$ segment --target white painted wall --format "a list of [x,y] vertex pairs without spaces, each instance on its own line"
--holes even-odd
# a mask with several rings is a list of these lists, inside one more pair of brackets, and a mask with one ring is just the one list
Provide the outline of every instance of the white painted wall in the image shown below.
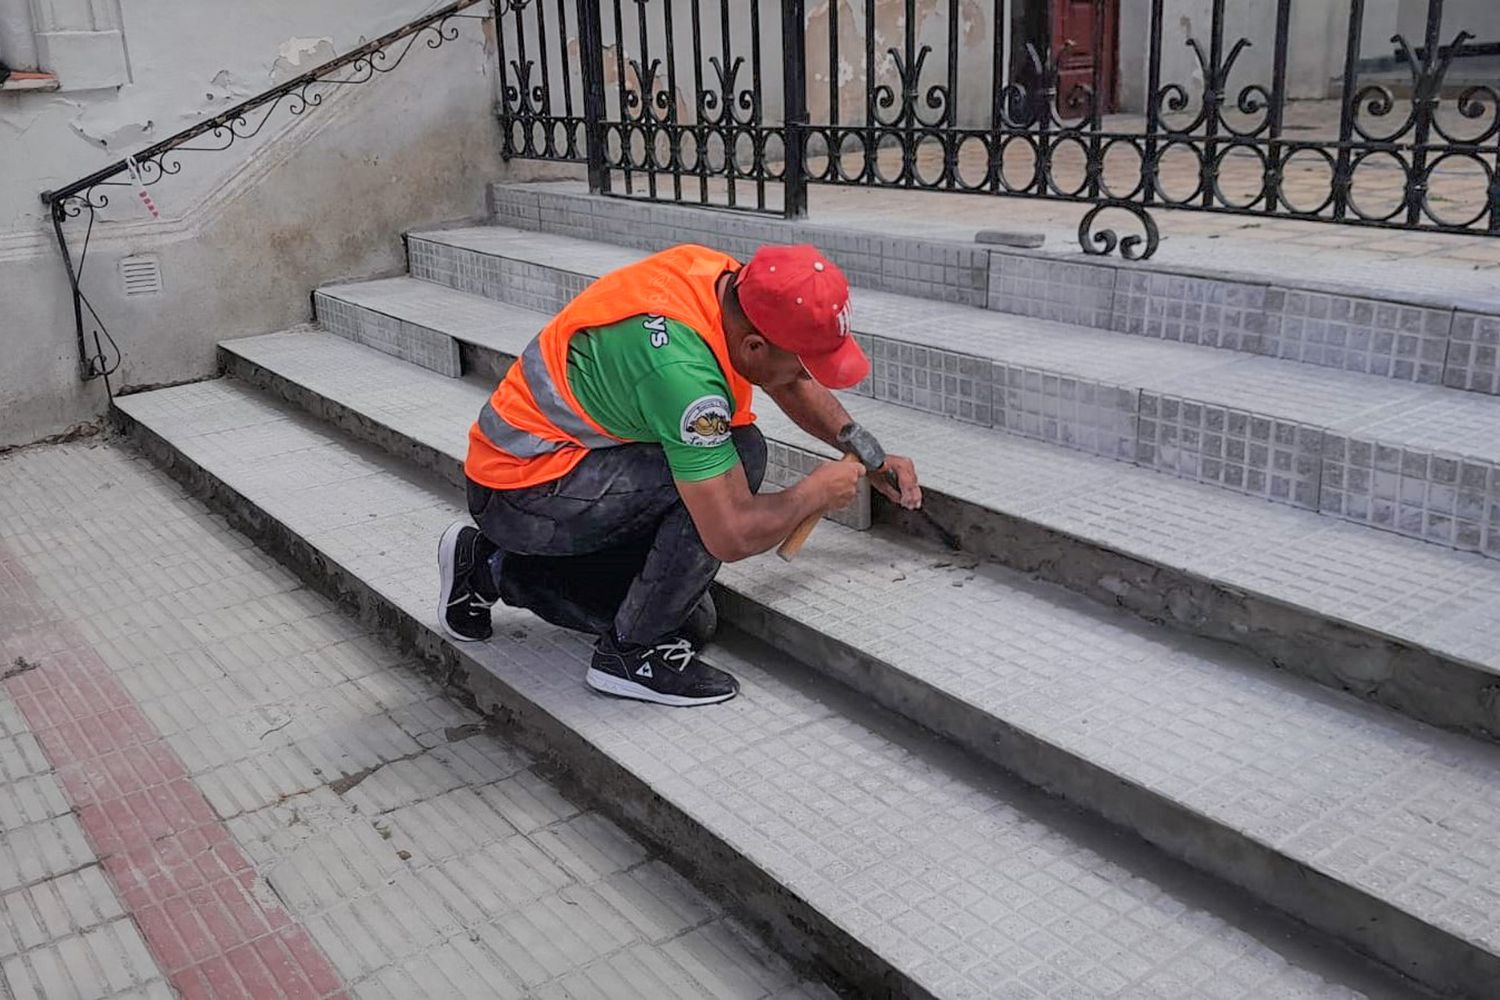
[[[1329,81],[1341,74],[1347,32],[1348,0],[1296,0],[1291,9],[1287,70],[1288,94],[1294,99],[1315,99],[1330,96]],[[1225,31],[1226,51],[1238,37],[1249,38],[1252,42],[1235,63],[1227,88],[1232,101],[1245,86],[1258,83],[1269,88],[1273,72],[1277,3],[1273,0],[1232,0],[1226,6]],[[1187,43],[1190,38],[1198,39],[1208,54],[1212,27],[1212,0],[1165,0],[1161,82],[1182,84],[1196,100],[1205,82],[1199,60]],[[1150,0],[1122,0],[1121,76],[1122,104],[1126,110],[1144,111],[1149,68]],[[1370,7],[1392,6],[1399,0],[1370,0]]]
[[[1478,42],[1500,42],[1500,4],[1493,0],[1445,0],[1441,35],[1442,43],[1446,45],[1462,30],[1466,29],[1476,36]],[[1426,0],[1400,0],[1399,30],[1406,35],[1413,48],[1421,44],[1425,37],[1427,10]]]
[[[1401,6],[1404,0],[1366,0],[1361,49],[1361,59],[1389,58],[1394,49],[1391,39],[1400,29]],[[1341,0],[1343,24],[1347,25],[1348,0]]]
[[[216,340],[284,328],[310,318],[309,292],[334,279],[402,270],[401,232],[416,226],[483,216],[485,184],[503,175],[495,116],[496,76],[493,40],[485,23],[461,21],[462,38],[434,51],[419,42],[402,68],[365,86],[344,88],[321,109],[269,128],[260,141],[209,154],[181,154],[182,173],[152,187],[165,219],[152,223],[124,188],[96,228],[83,288],[127,354],[115,387],[178,381],[212,374]],[[0,93],[0,289],[0,447],[29,442],[97,419],[104,409],[104,387],[77,381],[71,295],[38,191],[72,180],[399,25],[436,5],[429,0],[390,0],[377,6],[352,0],[261,0],[254,4],[203,3],[199,0],[121,0],[122,20],[130,52],[132,82],[124,87],[57,94]],[[126,299],[119,288],[118,260],[132,254],[155,254],[162,264],[165,291],[158,295]]]

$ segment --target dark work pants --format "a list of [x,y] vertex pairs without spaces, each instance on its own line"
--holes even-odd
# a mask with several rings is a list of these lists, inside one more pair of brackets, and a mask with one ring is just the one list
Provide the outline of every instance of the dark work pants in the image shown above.
[[[468,481],[468,507],[481,531],[499,549],[490,559],[490,580],[477,580],[482,590],[559,626],[601,635],[613,628],[620,642],[652,644],[679,630],[721,566],[705,548],[677,490],[661,446],[633,444],[591,451],[573,471],[555,482],[514,490],[496,490]],[[734,428],[732,436],[752,491],[758,491],[766,469],[766,442],[757,427]]]

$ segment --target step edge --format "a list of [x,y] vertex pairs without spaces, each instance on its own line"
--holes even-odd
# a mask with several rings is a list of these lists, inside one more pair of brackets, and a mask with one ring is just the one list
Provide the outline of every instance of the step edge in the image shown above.
[[[1500,302],[1474,294],[1463,296],[1457,305],[1450,296],[1405,289],[1378,299],[1357,284],[1304,279],[1293,285],[1292,278],[1267,272],[1231,270],[1185,264],[1092,257],[1077,250],[1054,251],[985,244],[937,234],[889,233],[803,218],[795,221],[798,226],[817,232],[874,239],[893,238],[957,249],[982,250],[994,257],[1012,257],[1052,264],[1071,264],[1130,273],[1146,273],[1323,294],[1358,295],[1378,302],[1424,308],[1447,309],[1500,319]],[[487,188],[492,192],[500,189],[537,197],[538,225],[529,227],[532,231],[549,232],[540,225],[540,198],[545,197],[592,205],[605,204],[624,199],[605,199],[588,192],[554,187],[544,191],[527,191],[527,182],[491,181]],[[502,218],[493,212],[490,219],[509,228],[524,228],[518,219]],[[665,201],[660,206],[675,210],[701,210],[705,207]],[[778,216],[769,216],[766,220],[777,224],[786,221]]]

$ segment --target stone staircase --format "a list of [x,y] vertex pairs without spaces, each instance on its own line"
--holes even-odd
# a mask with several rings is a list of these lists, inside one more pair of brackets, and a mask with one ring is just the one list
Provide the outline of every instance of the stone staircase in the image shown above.
[[[865,997],[1188,997],[1500,995],[1500,706],[1500,558],[1500,400],[1491,391],[1499,305],[1367,298],[1303,281],[1172,272],[601,198],[538,185],[494,188],[495,225],[409,235],[410,276],[320,289],[314,299],[320,327],[222,343],[226,378],[120,398],[117,416],[145,449],[298,571],[402,635],[475,699],[800,963]],[[963,540],[959,554],[936,545],[923,521],[870,499],[821,529],[795,565],[764,557],[724,568],[720,610],[740,631],[708,655],[743,678],[745,694],[723,707],[684,713],[599,698],[581,684],[588,642],[501,607],[494,642],[458,649],[442,638],[434,619],[436,537],[458,515],[466,432],[498,375],[553,311],[597,275],[669,243],[695,239],[746,256],[761,242],[816,241],[855,282],[855,328],[876,361],[872,378],[844,401],[891,448],[916,458],[933,517]],[[830,454],[761,399],[776,484]]]

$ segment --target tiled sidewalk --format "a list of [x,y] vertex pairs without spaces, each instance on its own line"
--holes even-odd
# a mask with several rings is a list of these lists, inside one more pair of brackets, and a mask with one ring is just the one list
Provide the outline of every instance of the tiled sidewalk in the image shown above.
[[601,816],[574,806],[473,712],[453,702],[385,641],[311,592],[145,462],[116,445],[96,442],[21,451],[0,461],[0,781],[0,997],[232,997],[831,997],[824,987],[805,984],[674,872]]

